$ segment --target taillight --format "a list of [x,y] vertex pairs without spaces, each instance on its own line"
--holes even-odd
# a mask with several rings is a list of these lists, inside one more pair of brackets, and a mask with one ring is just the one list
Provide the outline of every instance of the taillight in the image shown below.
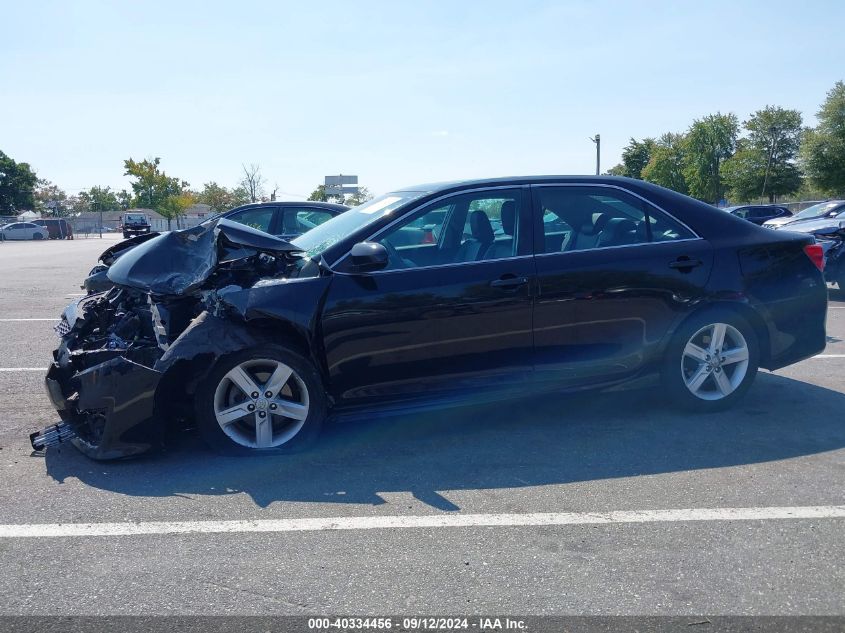
[[824,254],[822,246],[819,244],[810,244],[804,246],[803,250],[808,257],[819,270],[819,271],[823,271],[824,267]]
[[435,243],[434,234],[433,236],[433,231],[429,229],[424,231],[422,243],[425,244],[431,244]]

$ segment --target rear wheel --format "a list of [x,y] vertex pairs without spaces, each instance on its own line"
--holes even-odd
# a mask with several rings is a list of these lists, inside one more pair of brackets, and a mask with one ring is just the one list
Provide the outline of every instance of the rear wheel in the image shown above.
[[685,408],[704,412],[721,410],[730,406],[743,397],[752,384],[759,365],[758,342],[753,329],[741,316],[725,311],[714,311],[692,318],[680,328],[669,347],[663,369],[664,383],[675,401]]
[[293,452],[311,444],[319,433],[326,414],[326,401],[320,378],[310,362],[295,352],[279,347],[263,347],[250,349],[221,359],[198,389],[196,403],[197,426],[203,439],[214,449],[227,454],[248,455],[277,454]]
[[43,235],[39,232],[35,232],[37,233],[34,233],[32,239],[35,240],[41,240],[43,239]]

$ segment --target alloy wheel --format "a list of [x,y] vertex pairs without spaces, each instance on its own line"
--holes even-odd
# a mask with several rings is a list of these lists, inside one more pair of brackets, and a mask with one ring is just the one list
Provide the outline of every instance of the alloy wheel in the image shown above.
[[291,367],[277,360],[265,359],[255,359],[238,364],[223,376],[217,386],[214,396],[214,412],[218,425],[229,438],[239,445],[249,448],[273,448],[281,446],[295,437],[304,425],[309,411],[309,395],[304,381]]
[[742,383],[748,371],[749,361],[749,350],[747,342],[741,332],[732,325],[724,323],[714,323],[701,328],[689,339],[684,348],[681,361],[682,376],[687,389],[698,398],[710,401],[720,400],[732,394]]

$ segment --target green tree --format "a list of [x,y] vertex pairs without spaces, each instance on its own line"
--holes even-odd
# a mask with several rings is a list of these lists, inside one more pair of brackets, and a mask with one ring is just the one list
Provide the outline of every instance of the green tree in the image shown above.
[[737,117],[733,114],[724,114],[717,113],[694,121],[686,136],[684,177],[691,195],[707,202],[716,202],[724,198],[725,188],[721,178],[721,163],[733,154],[736,144],[739,126]]
[[373,196],[370,192],[367,187],[358,187],[358,192],[347,197],[343,203],[349,206],[357,206],[365,203],[373,198]]
[[209,205],[213,213],[219,213],[250,202],[250,197],[247,191],[241,187],[237,187],[231,190],[214,182],[204,183],[202,191],[196,194],[196,199],[197,203]]
[[90,188],[87,192],[83,192],[90,201],[90,205],[93,210],[106,212],[113,211],[117,211],[121,209],[120,203],[115,193],[111,191],[110,187],[102,187],[96,186]]
[[765,175],[768,155],[751,146],[747,139],[738,139],[736,151],[733,156],[723,162],[720,168],[720,174],[732,202],[747,202],[760,198]]
[[117,199],[119,203],[121,210],[125,211],[131,207],[132,203],[132,195],[125,190],[122,190],[116,194]]
[[330,195],[326,193],[326,185],[321,184],[309,195],[308,199],[309,201],[332,202],[343,203],[343,196]]
[[642,171],[648,163],[655,145],[654,139],[650,138],[646,138],[641,141],[631,138],[629,144],[623,149],[622,156],[622,164],[624,168],[624,173],[618,174],[632,178],[642,179]]
[[796,165],[802,132],[802,118],[799,111],[768,106],[764,109],[757,111],[743,124],[749,133],[748,137],[738,142],[736,154],[722,163],[721,172],[722,178],[735,201],[749,201],[758,197],[768,196],[769,202],[774,202],[776,196],[787,195],[796,192],[801,187],[801,173]]
[[35,206],[34,192],[38,181],[36,174],[27,163],[18,163],[0,150],[0,214],[15,214],[20,211],[31,209]]
[[133,178],[131,184],[134,194],[132,202],[135,206],[154,209],[158,212],[160,206],[171,197],[179,196],[188,185],[187,181],[181,181],[177,178],[167,176],[165,172],[160,169],[160,158],[156,157],[152,160],[148,159],[138,162],[130,158],[124,161],[125,175]]
[[814,186],[829,194],[838,195],[845,194],[845,83],[840,81],[827,93],[827,97],[817,114],[819,123],[817,128],[805,130],[800,151],[804,170]]
[[620,163],[611,168],[606,171],[605,175],[616,176],[625,176],[626,174],[625,166]]
[[69,203],[67,194],[55,184],[45,179],[39,179],[34,193],[34,209],[45,215],[60,217],[68,215],[71,210],[71,204]]
[[642,169],[642,179],[684,194],[688,194],[688,188],[684,174],[685,158],[685,138],[683,134],[665,133],[655,142],[648,164]]
[[172,220],[176,219],[178,224],[178,219],[185,214],[187,209],[196,203],[196,199],[191,191],[184,191],[180,193],[170,196],[161,202],[155,209],[159,214],[167,220],[168,224],[168,230],[171,229]]

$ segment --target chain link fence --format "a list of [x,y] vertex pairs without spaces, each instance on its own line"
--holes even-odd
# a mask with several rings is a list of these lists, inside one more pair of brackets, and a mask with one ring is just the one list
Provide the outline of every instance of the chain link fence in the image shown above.
[[68,220],[73,230],[74,239],[99,238],[101,231],[100,227],[102,227],[102,234],[104,237],[109,236],[122,236],[119,220],[103,220],[102,224],[93,219],[87,218],[69,218]]

